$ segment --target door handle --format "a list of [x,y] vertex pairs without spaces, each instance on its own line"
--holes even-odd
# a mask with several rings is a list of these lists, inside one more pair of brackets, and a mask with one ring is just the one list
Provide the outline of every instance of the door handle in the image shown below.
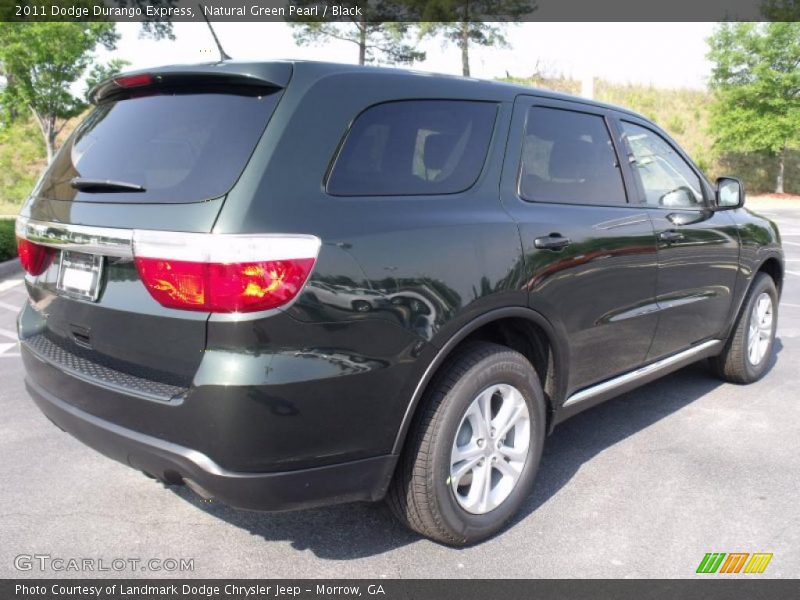
[[534,245],[536,249],[560,250],[568,246],[571,242],[570,238],[566,238],[557,233],[552,233],[548,236],[534,239]]
[[683,234],[675,231],[664,231],[659,234],[659,239],[669,244],[672,243],[683,240],[684,236]]
[[665,218],[673,224],[679,226],[683,226],[698,222],[708,218],[708,214],[701,211],[694,211],[692,212],[677,212],[668,214]]

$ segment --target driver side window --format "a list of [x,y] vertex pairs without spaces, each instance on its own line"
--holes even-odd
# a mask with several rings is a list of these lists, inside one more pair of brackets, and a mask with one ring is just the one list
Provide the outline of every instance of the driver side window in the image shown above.
[[703,205],[704,201],[700,179],[682,157],[661,137],[650,130],[628,122],[622,121],[622,128],[635,161],[630,164],[639,177],[646,196],[646,202],[648,206],[668,208],[695,208]]

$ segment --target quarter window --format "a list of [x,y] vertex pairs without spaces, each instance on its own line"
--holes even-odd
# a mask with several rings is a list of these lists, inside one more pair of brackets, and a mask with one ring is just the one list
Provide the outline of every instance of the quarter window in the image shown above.
[[687,163],[662,137],[648,129],[623,121],[622,128],[634,160],[631,164],[640,179],[645,195],[647,205],[657,207],[697,207],[703,205],[703,197],[700,179]]
[[626,204],[624,185],[613,145],[603,117],[574,111],[533,106],[528,113],[519,186],[521,198],[532,201],[600,205]]
[[371,107],[359,116],[353,125],[340,151],[327,182],[327,190],[330,194],[347,196],[425,195],[457,193],[470,188],[478,178],[485,161],[497,113],[497,105],[491,102],[428,100],[390,102]]

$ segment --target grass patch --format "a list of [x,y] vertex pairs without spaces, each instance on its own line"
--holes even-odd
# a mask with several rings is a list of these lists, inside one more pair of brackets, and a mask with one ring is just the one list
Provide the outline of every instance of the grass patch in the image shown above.
[[[33,188],[38,178],[46,166],[46,151],[40,130],[32,118],[25,120],[20,118],[9,122],[0,122],[0,220],[4,217],[15,217]],[[82,115],[66,122],[57,139],[57,147],[61,145],[72,131],[85,116]]]
[[0,126],[0,215],[8,216],[17,214],[24,200],[30,193],[46,163],[46,154],[41,134],[32,119],[25,121],[19,120]]
[[0,219],[0,262],[8,260],[17,256],[16,241],[14,231],[14,227],[15,221],[12,219]]

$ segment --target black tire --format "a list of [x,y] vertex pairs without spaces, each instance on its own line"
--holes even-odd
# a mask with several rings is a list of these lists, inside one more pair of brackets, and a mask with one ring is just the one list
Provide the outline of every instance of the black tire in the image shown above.
[[[746,384],[759,380],[767,372],[772,357],[778,316],[778,298],[776,286],[772,278],[764,273],[759,273],[753,282],[738,316],[734,327],[721,354],[710,360],[712,371],[720,378],[731,383]],[[764,293],[768,294],[772,302],[772,318],[771,333],[768,347],[762,358],[757,364],[753,364],[749,358],[748,351],[748,334],[753,313],[753,309],[759,297]]]
[[[432,382],[419,409],[386,499],[393,513],[413,530],[435,541],[450,545],[469,545],[485,539],[496,533],[512,519],[530,492],[540,462],[546,427],[546,406],[543,392],[535,371],[523,355],[506,347],[490,343],[475,343],[466,347],[443,367]],[[527,456],[516,484],[506,499],[493,510],[482,514],[471,514],[460,506],[450,485],[450,455],[457,431],[468,408],[480,393],[495,384],[510,384],[520,392],[528,408],[530,419],[530,439]]]

